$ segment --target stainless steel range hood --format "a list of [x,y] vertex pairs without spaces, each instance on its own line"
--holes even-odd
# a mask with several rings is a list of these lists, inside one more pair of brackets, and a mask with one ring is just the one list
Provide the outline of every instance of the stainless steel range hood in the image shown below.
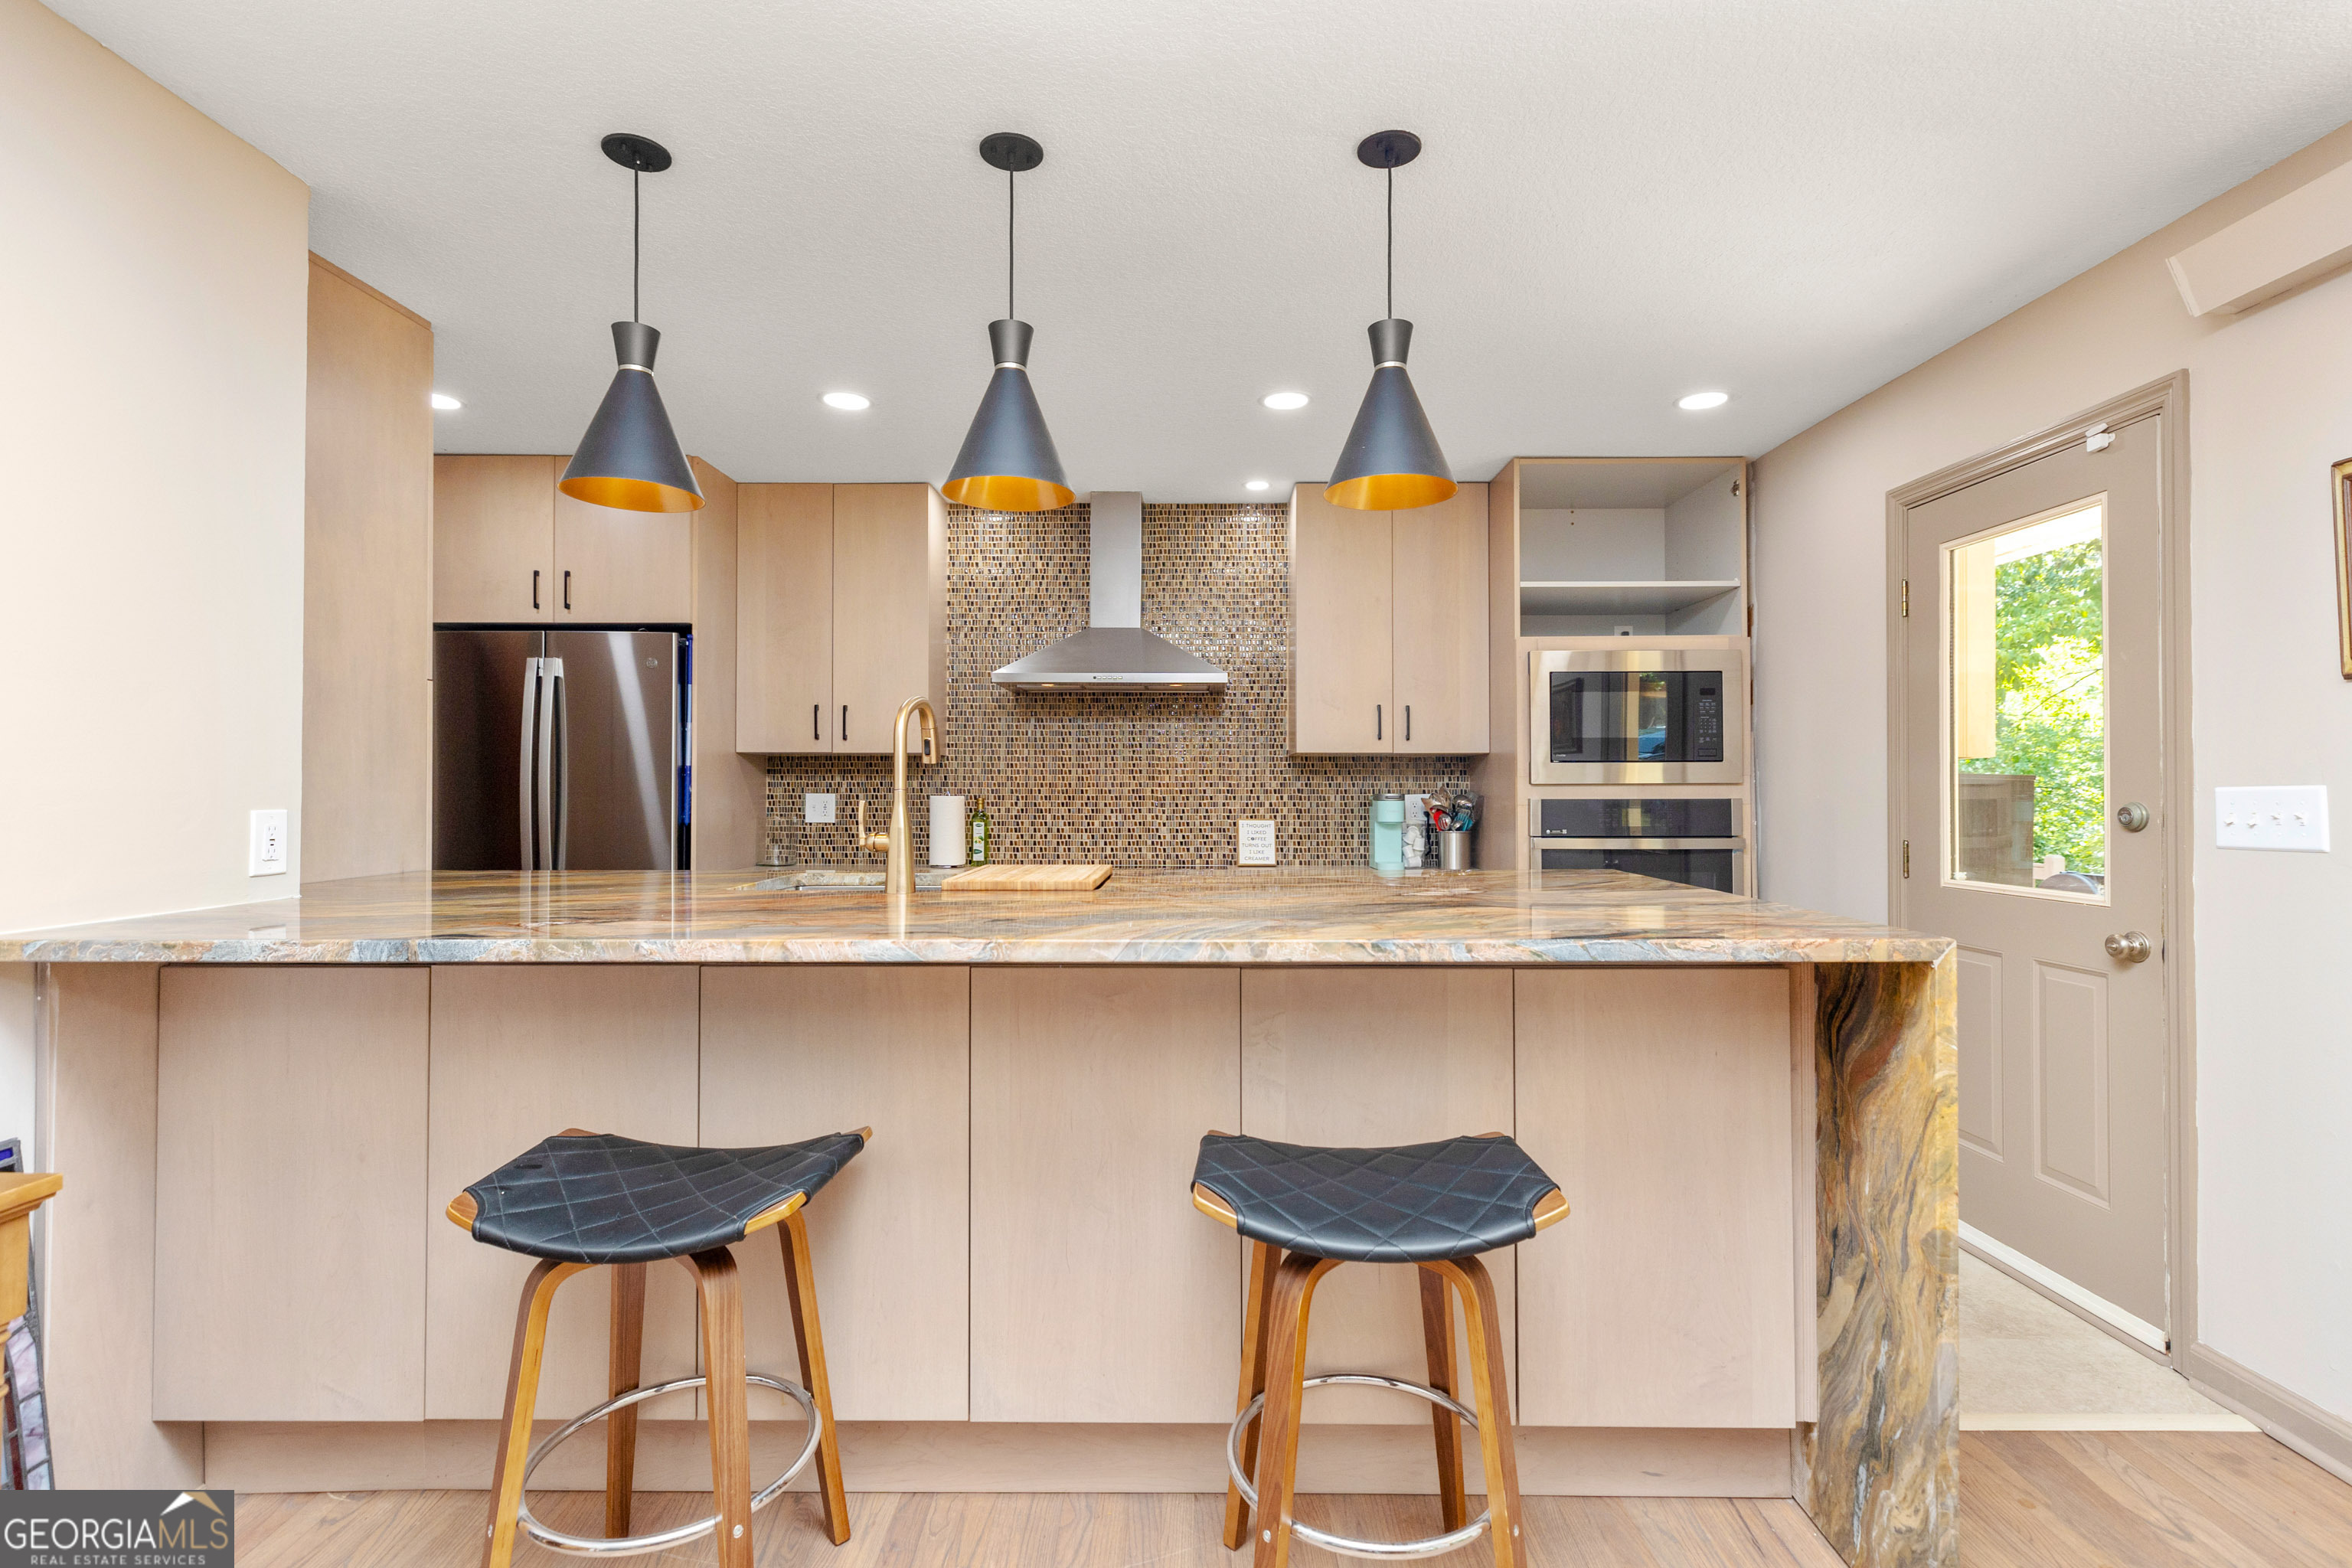
[[1141,500],[1139,492],[1096,492],[1090,496],[1090,626],[993,672],[993,682],[1021,690],[1219,691],[1227,685],[1226,674],[1141,626]]

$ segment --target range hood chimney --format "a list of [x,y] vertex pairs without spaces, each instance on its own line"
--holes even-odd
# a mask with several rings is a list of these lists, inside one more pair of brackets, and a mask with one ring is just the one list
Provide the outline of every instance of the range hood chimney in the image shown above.
[[1090,495],[1090,616],[1087,628],[993,671],[993,682],[1020,690],[1220,691],[1228,684],[1225,673],[1141,626],[1141,498],[1139,492],[1095,492]]

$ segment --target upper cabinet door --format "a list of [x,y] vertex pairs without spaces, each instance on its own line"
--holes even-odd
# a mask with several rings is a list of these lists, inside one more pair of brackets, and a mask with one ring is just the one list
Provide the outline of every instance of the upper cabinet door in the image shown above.
[[1393,690],[1398,710],[1393,751],[1419,754],[1480,754],[1488,751],[1488,486],[1466,483],[1446,502],[1392,513],[1393,621]]
[[832,658],[834,752],[889,754],[891,722],[902,702],[924,696],[943,721],[945,714],[945,622],[946,512],[943,500],[927,483],[837,485],[834,489]]
[[583,502],[556,491],[552,500],[557,574],[556,619],[566,622],[691,624],[693,617],[692,513],[636,512]]
[[822,753],[832,750],[838,725],[833,700],[833,607],[835,486],[822,484],[745,484],[738,487],[738,618],[736,750],[754,753]]
[[1370,753],[1393,751],[1398,731],[1392,685],[1391,514],[1337,508],[1323,500],[1319,487],[1301,484],[1295,489],[1290,513],[1292,751],[1297,753]]
[[554,621],[560,598],[555,571],[554,521],[555,483],[562,458],[541,456],[464,456],[435,458],[433,620],[441,623],[528,623]]

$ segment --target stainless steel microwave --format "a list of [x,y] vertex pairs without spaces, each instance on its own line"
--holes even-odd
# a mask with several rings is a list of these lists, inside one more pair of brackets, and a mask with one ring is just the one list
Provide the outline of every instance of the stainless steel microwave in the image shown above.
[[1535,650],[1529,654],[1529,783],[1537,784],[1738,784],[1747,780],[1747,654],[1739,647],[1664,648],[1633,647],[1601,650]]

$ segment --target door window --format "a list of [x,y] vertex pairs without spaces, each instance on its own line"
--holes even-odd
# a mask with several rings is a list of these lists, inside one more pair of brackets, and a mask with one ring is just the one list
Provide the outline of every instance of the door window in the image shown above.
[[2042,897],[2107,903],[2107,724],[2105,650],[2105,497],[2093,497],[1943,546],[1947,735],[1946,884]]

